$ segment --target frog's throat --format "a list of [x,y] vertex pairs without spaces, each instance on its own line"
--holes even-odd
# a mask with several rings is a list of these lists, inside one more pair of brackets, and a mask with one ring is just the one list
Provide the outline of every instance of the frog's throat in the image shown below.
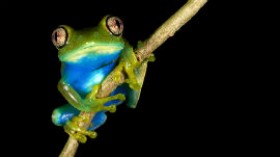
[[92,53],[93,54],[112,54],[120,52],[123,48],[123,45],[95,45],[93,46],[89,46],[83,47],[75,51],[65,54],[63,54],[59,55],[59,59],[62,61],[75,62],[84,57]]

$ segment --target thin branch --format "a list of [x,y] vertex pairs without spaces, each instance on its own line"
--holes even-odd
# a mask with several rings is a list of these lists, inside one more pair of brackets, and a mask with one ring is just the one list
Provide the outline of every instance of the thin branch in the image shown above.
[[74,157],[79,144],[77,140],[74,138],[70,136],[69,137],[66,144],[65,145],[62,152],[59,157]]
[[157,29],[141,48],[137,48],[139,49],[135,51],[138,53],[136,55],[139,61],[142,61],[146,58],[157,48],[167,40],[168,38],[173,36],[177,30],[178,30],[194,16],[199,10],[207,1],[208,0],[190,0],[186,3],[175,13]]
[[[163,24],[161,25],[149,39],[145,41],[143,45],[135,50],[138,61],[142,62],[151,55],[152,52],[162,44],[170,37],[174,35],[177,30],[178,30],[194,16],[199,10],[208,0],[190,0],[184,5],[173,15]],[[125,78],[123,72],[117,80],[115,77],[120,75],[116,75],[117,70],[112,71],[102,83],[101,87],[97,95],[97,98],[103,98],[109,96],[112,91],[119,85],[124,82]],[[62,151],[59,157],[74,157],[77,150],[79,144],[75,138],[69,137],[69,138]],[[90,119],[94,117],[95,113],[89,112],[81,112],[80,115],[84,116]],[[83,127],[81,128],[87,129],[90,124],[83,123],[85,124],[79,125]]]

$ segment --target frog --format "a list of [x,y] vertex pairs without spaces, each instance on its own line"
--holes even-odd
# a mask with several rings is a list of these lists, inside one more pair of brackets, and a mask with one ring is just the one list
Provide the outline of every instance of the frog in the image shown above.
[[[136,108],[140,96],[141,90],[146,72],[147,64],[148,60],[141,63],[138,61],[133,48],[123,36],[124,25],[122,20],[118,16],[105,15],[96,26],[77,30],[67,25],[59,25],[53,32],[51,36],[53,45],[58,49],[58,57],[61,64],[60,72],[61,76],[57,86],[58,90],[66,100],[67,104],[60,106],[53,110],[52,115],[52,121],[55,125],[64,127],[65,132],[76,139],[81,143],[86,143],[87,137],[96,138],[97,134],[95,130],[104,124],[107,119],[107,112],[114,113],[117,105],[124,104],[131,108]],[[124,71],[125,75],[125,82],[118,86],[108,97],[102,98],[97,98],[97,94],[103,81],[113,70],[118,74]],[[91,120],[80,115],[81,112],[95,112],[94,116]],[[80,122],[87,122],[91,125],[86,129],[80,127]]]

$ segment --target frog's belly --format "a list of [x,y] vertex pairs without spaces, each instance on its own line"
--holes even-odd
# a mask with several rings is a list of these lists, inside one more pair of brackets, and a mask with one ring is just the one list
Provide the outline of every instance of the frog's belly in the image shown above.
[[66,80],[65,78],[65,82],[69,84],[83,97],[85,97],[92,89],[94,85],[100,84],[113,69],[115,65],[116,64],[111,64],[109,65],[108,65],[93,71],[82,71],[80,68],[80,70],[75,72],[73,71],[68,76]]

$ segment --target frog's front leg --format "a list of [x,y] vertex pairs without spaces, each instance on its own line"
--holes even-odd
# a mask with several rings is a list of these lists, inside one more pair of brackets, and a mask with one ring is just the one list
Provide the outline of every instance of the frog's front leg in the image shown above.
[[[116,105],[106,106],[103,105],[109,101],[115,100],[119,100],[124,101],[126,97],[122,94],[118,94],[113,96],[99,99],[95,97],[99,89],[100,85],[98,85],[94,86],[92,91],[87,96],[84,100],[81,96],[68,84],[61,80],[58,85],[58,89],[69,103],[74,107],[80,111],[91,112],[92,112],[96,113],[100,111],[104,111],[115,112],[116,110]],[[82,143],[85,143],[87,139],[86,136],[93,138],[97,136],[96,132],[87,130],[82,127],[81,128],[82,124],[87,123],[91,123],[89,118],[87,117],[81,116],[77,116],[72,119],[72,120],[68,121],[64,127],[65,131],[71,136],[75,138]]]
[[95,85],[90,93],[86,96],[86,100],[90,102],[92,104],[89,109],[89,112],[110,111],[108,112],[114,113],[116,110],[116,106],[117,105],[113,104],[109,106],[105,106],[103,105],[110,101],[117,100],[124,101],[125,99],[125,98],[124,94],[118,94],[111,96],[110,96],[103,98],[96,98],[96,95],[100,87],[100,84],[96,84],[98,85]]
[[116,94],[116,95],[103,98],[96,98],[96,95],[100,87],[100,85],[99,84],[94,86],[91,92],[87,95],[85,99],[81,98],[81,96],[68,84],[61,80],[58,85],[58,89],[67,101],[74,107],[80,111],[91,112],[96,112],[104,110],[112,112],[116,111],[114,106],[104,106],[104,104],[110,101],[115,100],[125,101],[125,96],[122,94]]

